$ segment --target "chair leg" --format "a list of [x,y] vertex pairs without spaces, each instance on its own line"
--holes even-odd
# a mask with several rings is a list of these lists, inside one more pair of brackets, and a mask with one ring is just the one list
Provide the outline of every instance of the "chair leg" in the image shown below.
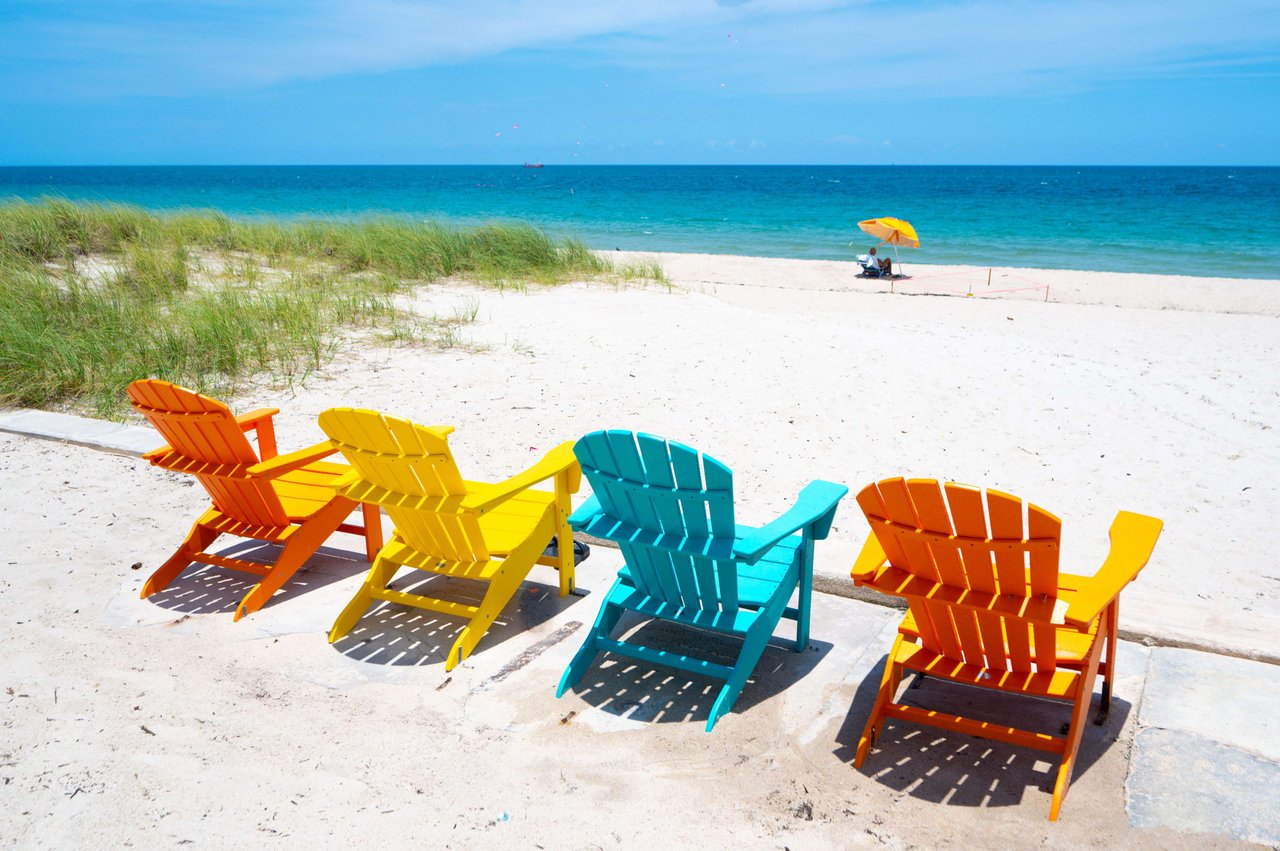
[[274,567],[265,574],[260,582],[247,593],[237,608],[234,619],[237,621],[246,615],[262,608],[272,597],[337,529],[353,508],[353,503],[344,499],[335,499],[310,517],[291,534],[286,541],[282,552]]
[[384,590],[400,566],[391,562],[384,555],[377,555],[365,581],[334,622],[328,636],[329,644],[333,643],[348,633],[370,608],[374,601],[371,590]]
[[812,602],[813,544],[808,538],[808,534],[806,529],[806,539],[801,558],[801,566],[798,584],[797,627],[797,635],[794,648],[795,652],[802,652],[809,646],[810,614]]
[[[489,586],[477,612],[463,629],[449,652],[445,666],[446,672],[450,671],[469,655],[516,593],[543,550],[551,532],[549,528],[551,515],[547,514],[544,518],[525,540],[515,547],[503,561],[501,566],[489,582]],[[572,560],[572,543],[568,554]]]
[[789,588],[776,594],[758,613],[748,630],[741,650],[730,675],[712,707],[706,726],[706,732],[711,732],[718,719],[730,710],[757,664],[790,598]]
[[508,567],[509,557],[495,576],[489,581],[488,588],[477,612],[462,630],[449,652],[445,664],[445,672],[450,671],[468,657],[516,593],[528,573],[528,566],[522,571],[516,566]]
[[184,570],[193,562],[192,556],[204,551],[219,537],[220,533],[209,528],[197,521],[192,527],[187,537],[175,553],[148,578],[139,595],[143,599],[165,588]]
[[894,700],[903,670],[902,666],[895,661],[903,636],[898,635],[886,659],[884,672],[876,700],[856,749],[854,763],[855,769],[860,768],[868,752],[875,742],[882,724],[884,709]]
[[375,559],[383,544],[380,506],[366,503],[362,507],[362,514],[365,531],[366,560],[372,563]]
[[575,561],[574,542],[572,531],[567,521],[572,511],[567,470],[556,475],[555,484],[556,512],[555,517],[559,565],[557,565],[560,597],[566,597],[575,589]]
[[[1052,798],[1049,820],[1056,821],[1063,801],[1067,793],[1075,760],[1082,737],[1086,719],[1091,701],[1102,649],[1101,640],[1103,636],[1099,635],[1090,651],[1085,668],[1082,672],[1077,686],[1078,690],[1073,706],[1072,715]],[[1100,632],[1106,628],[1105,621],[1100,627]]]
[[1099,629],[1106,628],[1106,657],[1100,706],[1099,710],[1095,718],[1095,724],[1102,725],[1106,722],[1109,712],[1112,694],[1112,683],[1115,672],[1116,646],[1118,634],[1118,604],[1119,600],[1118,595],[1107,608],[1104,614],[1104,619]]
[[596,620],[583,643],[563,673],[556,692],[556,698],[560,697],[578,682],[590,667],[599,651],[597,641],[602,638],[608,638],[620,619],[623,609],[610,601],[614,591],[618,589],[619,583],[615,582],[599,611]]

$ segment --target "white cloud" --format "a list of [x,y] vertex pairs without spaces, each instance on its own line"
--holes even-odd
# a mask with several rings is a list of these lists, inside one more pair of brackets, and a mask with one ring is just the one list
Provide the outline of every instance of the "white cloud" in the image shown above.
[[1272,0],[1220,0],[1214,4],[1085,0],[966,0],[883,3],[818,0],[643,0],[597,0],[591,3],[520,0],[368,0],[359,4],[329,0],[265,3],[231,0],[167,3],[150,0],[93,4],[25,1],[30,13],[0,23],[0,77],[40,80],[48,85],[117,94],[172,94],[263,87],[286,81],[460,63],[523,49],[544,50],[606,69],[617,66],[653,73],[676,85],[701,85],[711,76],[739,93],[814,94],[907,98],[1064,93],[1118,79],[1175,75],[1271,74],[1280,43],[1280,4]]

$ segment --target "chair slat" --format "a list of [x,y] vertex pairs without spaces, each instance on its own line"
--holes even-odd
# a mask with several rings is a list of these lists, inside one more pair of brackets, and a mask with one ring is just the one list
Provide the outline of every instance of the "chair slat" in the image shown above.
[[728,467],[711,457],[704,455],[703,460],[705,489],[709,492],[722,492],[728,495],[727,499],[709,500],[707,506],[710,517],[711,534],[717,537],[733,537],[736,530],[732,499],[732,474]]
[[[907,556],[897,536],[887,532],[881,524],[872,522],[872,531],[890,563],[896,567],[906,570]],[[867,517],[887,517],[888,512],[877,484],[873,483],[860,491],[856,496],[856,500]]]
[[[991,538],[996,539],[1020,540],[1024,538],[1023,503],[1016,497],[988,489],[986,495],[991,527]],[[1025,553],[997,549],[994,554],[1000,593],[1006,595],[1027,596]]]
[[[631,482],[644,483],[648,481],[636,444],[634,435],[629,431],[609,430],[606,435],[617,473],[622,478]],[[647,530],[662,531],[652,496],[640,490],[627,488],[625,492],[625,498],[635,525]]]
[[[971,538],[986,538],[989,536],[982,493],[979,489],[948,482],[944,487],[956,534]],[[997,590],[992,554],[988,551],[963,549],[960,554],[965,568],[967,582],[972,589],[994,594]]]
[[[920,521],[916,513],[905,479],[901,478],[886,479],[878,484],[886,512],[886,519],[899,524],[915,527],[920,527]],[[927,543],[902,536],[900,543],[906,558],[905,570],[933,581],[941,581]]]
[[[939,483],[935,480],[914,479],[907,482],[908,491],[919,521],[919,528],[947,535],[955,534]],[[941,582],[960,587],[968,587],[963,564],[958,548],[944,541],[931,541],[926,545]]]
[[[672,469],[677,486],[682,489],[701,491],[703,487],[701,471],[697,452],[689,447],[673,442],[668,443]],[[706,503],[699,499],[681,499],[681,508],[688,534],[692,537],[705,538],[711,533],[706,512]]]
[[[1056,596],[1058,592],[1059,556],[1058,547],[1047,550],[1034,550],[1030,552],[1030,592],[1035,595]],[[1054,515],[1034,505],[1028,504],[1028,537],[1039,539],[1049,538],[1057,540],[1061,535],[1061,521]]]

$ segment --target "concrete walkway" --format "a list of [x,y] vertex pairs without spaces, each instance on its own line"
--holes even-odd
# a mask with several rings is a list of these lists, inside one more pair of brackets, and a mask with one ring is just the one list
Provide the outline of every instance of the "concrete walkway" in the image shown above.
[[[1057,825],[1046,822],[1053,771],[1029,751],[892,722],[861,772],[851,769],[852,747],[867,715],[898,615],[894,610],[836,596],[816,594],[813,641],[803,654],[772,645],[735,708],[710,735],[702,733],[712,682],[645,665],[602,659],[575,691],[556,701],[551,692],[621,561],[618,552],[597,548],[578,574],[585,597],[557,598],[551,571],[536,574],[470,661],[446,676],[442,661],[459,626],[449,619],[390,606],[369,615],[349,638],[329,647],[323,635],[365,568],[337,538],[266,609],[235,625],[229,615],[246,586],[241,576],[215,568],[192,568],[164,593],[142,602],[136,593],[146,575],[178,541],[202,496],[121,457],[2,437],[0,475],[11,484],[31,470],[68,485],[76,473],[121,484],[105,502],[101,490],[71,487],[0,493],[0,509],[12,519],[0,538],[9,577],[0,593],[0,636],[7,648],[8,719],[0,738],[10,815],[0,841],[39,844],[125,840],[158,808],[169,814],[162,840],[243,841],[242,825],[221,815],[251,806],[237,799],[236,777],[253,776],[254,795],[273,815],[262,823],[293,837],[341,837],[361,796],[335,778],[358,778],[389,814],[359,835],[369,839],[423,835],[461,845],[566,843],[564,816],[577,820],[570,846],[694,841],[707,833],[757,846],[936,845],[947,842],[1008,846],[1280,844],[1280,666],[1183,649],[1122,642],[1115,703],[1105,726],[1087,729],[1077,774]],[[19,411],[0,417],[0,430],[41,429],[43,436],[131,455],[156,443],[151,431]],[[905,698],[919,705],[999,720],[1010,713],[1006,698],[929,680]],[[646,642],[729,659],[735,648],[717,639],[635,621]],[[1019,709],[1018,723],[1042,723],[1050,733],[1064,720],[1058,706],[1036,702]],[[452,786],[444,778],[463,765],[491,766],[484,789]],[[325,793],[304,800],[290,782],[324,763],[324,772]],[[69,517],[76,517],[77,543],[64,550],[49,543]],[[659,817],[675,795],[687,806],[680,818]],[[145,804],[128,790],[139,781],[149,790]]]

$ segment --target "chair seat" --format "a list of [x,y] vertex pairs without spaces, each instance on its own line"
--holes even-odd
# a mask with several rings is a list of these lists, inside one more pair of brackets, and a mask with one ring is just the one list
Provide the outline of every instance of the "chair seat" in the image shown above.
[[554,511],[555,494],[537,491],[526,491],[496,506],[478,519],[479,524],[490,553],[494,558],[471,562],[442,561],[437,554],[421,551],[410,545],[399,533],[395,534],[382,551],[382,555],[386,560],[405,567],[478,580],[490,580],[503,564],[502,558],[528,539],[545,520],[548,511]]
[[332,483],[337,477],[348,472],[350,468],[345,464],[317,461],[273,479],[271,483],[281,501],[289,521],[299,523],[309,518],[336,498]]
[[[755,564],[741,563],[738,568],[738,595],[740,605],[751,608],[762,608],[774,595],[779,587],[787,578],[788,571],[795,562],[802,544],[802,536],[794,535],[774,546]],[[625,565],[618,571],[617,578],[631,586],[635,585],[629,567]],[[755,530],[750,527],[739,526],[740,538]]]
[[[480,516],[479,523],[490,552],[493,556],[509,554],[514,548],[527,539],[532,530],[538,525],[546,511],[555,505],[555,496],[553,492],[528,489],[507,500]],[[465,482],[469,490],[484,486],[469,482]]]

